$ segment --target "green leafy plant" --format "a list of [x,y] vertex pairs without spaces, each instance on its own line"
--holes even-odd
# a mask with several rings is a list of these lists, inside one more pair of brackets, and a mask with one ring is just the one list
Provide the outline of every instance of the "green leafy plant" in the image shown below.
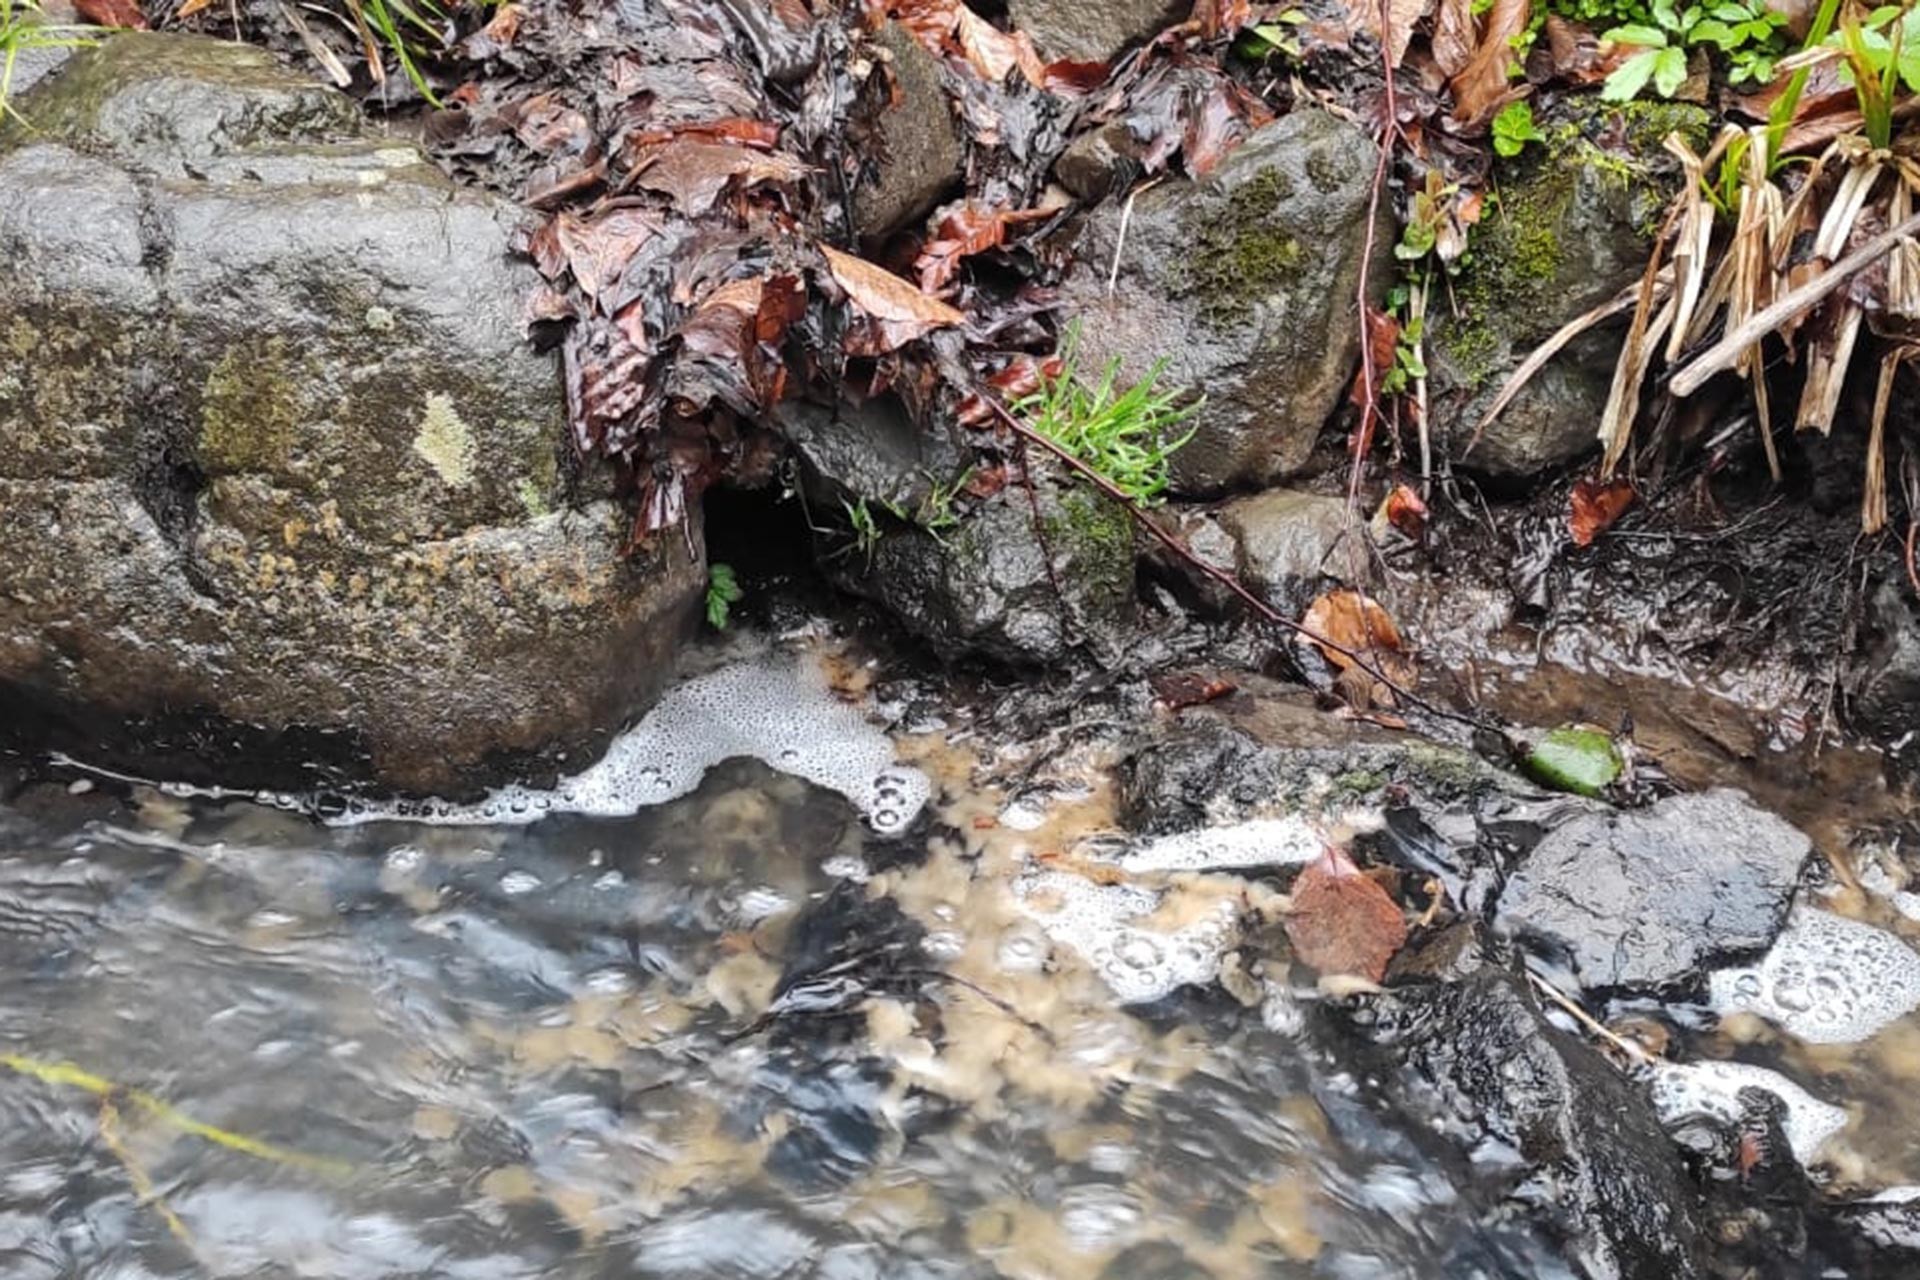
[[[426,102],[437,108],[443,105],[426,80],[418,62],[427,49],[437,50],[444,45],[447,16],[436,0],[417,0],[418,7],[409,0],[346,0],[348,10],[368,50],[370,64],[377,58],[375,41],[391,52],[397,64]],[[423,47],[416,42],[423,38],[430,43]]]
[[1075,369],[1079,332],[1077,322],[1069,328],[1061,347],[1062,368],[1058,376],[1044,380],[1040,389],[1010,406],[1031,428],[1104,477],[1137,506],[1155,506],[1168,486],[1171,457],[1192,438],[1193,428],[1175,437],[1173,431],[1200,411],[1201,401],[1182,403],[1180,394],[1155,389],[1167,361],[1157,361],[1146,377],[1122,389],[1116,387],[1120,365],[1118,358],[1109,362],[1096,384],[1082,382]]
[[98,29],[90,26],[49,22],[36,0],[0,0],[0,116],[9,116],[26,123],[11,105],[12,84],[19,55],[30,50],[86,47],[93,44]]
[[1492,143],[1497,154],[1504,157],[1518,156],[1530,141],[1546,142],[1546,136],[1537,128],[1530,104],[1523,100],[1516,100],[1505,107],[1496,115],[1492,123]]
[[842,501],[853,540],[850,549],[857,551],[870,563],[880,537],[879,523],[864,497],[854,502]]
[[1265,21],[1244,30],[1233,45],[1233,53],[1252,61],[1262,61],[1277,54],[1285,54],[1296,59],[1301,56],[1302,49],[1298,36],[1298,29],[1309,21],[1308,14],[1297,8],[1289,8],[1274,15]]
[[724,563],[710,564],[705,599],[705,613],[708,623],[716,630],[724,630],[728,624],[731,607],[745,597],[732,566]]
[[1730,82],[1764,84],[1772,80],[1775,62],[1784,49],[1780,29],[1786,17],[1766,7],[1765,0],[1725,0],[1711,5],[1683,4],[1678,0],[1653,0],[1643,20],[1631,21],[1606,31],[1601,38],[1608,43],[1636,46],[1639,50],[1608,75],[1600,96],[1609,101],[1627,101],[1639,95],[1650,84],[1660,97],[1671,97],[1687,79],[1689,48],[1712,46],[1727,58]]

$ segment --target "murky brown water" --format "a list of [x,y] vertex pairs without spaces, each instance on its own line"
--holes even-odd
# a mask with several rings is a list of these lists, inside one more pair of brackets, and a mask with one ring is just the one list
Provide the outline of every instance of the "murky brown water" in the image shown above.
[[[935,821],[899,841],[875,836],[843,798],[745,760],[715,768],[693,794],[627,818],[552,817],[528,827],[323,826],[250,803],[40,786],[0,816],[0,1055],[0,1274],[10,1277],[979,1277],[1556,1276],[1565,1270],[1519,1229],[1484,1226],[1486,1199],[1418,1136],[1419,1122],[1375,1113],[1330,1047],[1243,974],[1203,997],[1176,996],[1146,1016],[1123,1010],[1091,961],[1044,933],[1017,887],[1038,868],[1112,879],[1081,862],[1084,839],[1114,825],[1099,741],[1030,763],[1028,746],[992,742],[956,722],[896,738],[936,785]],[[1920,1159],[1889,1134],[1913,1134],[1920,1023],[1911,1018],[1864,1047],[1787,1055],[1786,1071],[1854,1116],[1833,1157],[1849,1183],[1920,1181]],[[1264,890],[1239,876],[1159,875],[1155,927],[1177,932],[1231,897],[1259,911]],[[1049,784],[1046,808],[1011,803],[1006,778]],[[125,1087],[106,1098],[62,1063]],[[839,684],[860,685],[871,672],[841,660]],[[144,1107],[135,1088],[179,1111]]]

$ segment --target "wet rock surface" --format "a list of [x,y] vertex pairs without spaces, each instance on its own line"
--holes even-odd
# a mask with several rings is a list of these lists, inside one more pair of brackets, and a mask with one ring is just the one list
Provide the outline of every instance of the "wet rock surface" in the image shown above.
[[[1408,1105],[1437,1107],[1460,1128],[1453,1132],[1465,1148],[1479,1147],[1489,1137],[1516,1160],[1511,1197],[1554,1227],[1571,1259],[1586,1275],[1627,1280],[1669,1280],[1700,1275],[1703,1242],[1695,1210],[1698,1194],[1644,1095],[1597,1052],[1548,1025],[1521,979],[1499,969],[1483,969],[1463,981],[1407,987],[1380,998],[1354,1015],[1369,1036],[1392,1051],[1404,1070],[1388,1084]],[[1498,1159],[1482,1147],[1483,1165]]]
[[1102,3],[1086,3],[1082,0],[1008,0],[1007,9],[1016,29],[1029,35],[1044,59],[1100,62],[1109,61],[1130,46],[1145,41],[1181,17],[1191,6],[1190,0],[1108,0]]
[[1812,846],[1805,835],[1732,790],[1715,790],[1703,794],[1672,796],[1644,810],[1582,816],[1547,834],[1514,871],[1499,899],[1499,928],[1569,967],[1581,984],[1595,991],[1653,991],[1700,984],[1704,970],[1764,951],[1779,932]]
[[[1315,108],[1303,107],[1248,137],[1203,183],[1166,182],[1133,199],[1124,244],[1119,243],[1123,207],[1113,201],[1094,212],[1077,248],[1077,265],[1063,287],[1062,315],[1081,321],[1081,367],[1092,372],[1118,356],[1124,381],[1145,378],[1157,360],[1168,360],[1160,386],[1206,395],[1193,438],[1172,460],[1175,490],[1196,495],[1270,481],[1302,467],[1325,420],[1345,393],[1359,346],[1350,315],[1361,269],[1373,144],[1359,128]],[[1110,295],[1107,279],[1119,249],[1119,274]],[[1376,269],[1371,278],[1384,288],[1386,271]]]
[[1869,622],[1874,634],[1855,667],[1848,707],[1850,720],[1863,731],[1892,740],[1920,728],[1920,605],[1897,578],[1890,578],[1879,585],[1868,603]]
[[892,77],[890,98],[874,113],[871,157],[875,176],[855,191],[854,218],[857,233],[864,239],[878,239],[927,214],[961,179],[965,155],[962,135],[941,82],[941,69],[935,57],[897,23],[887,23],[874,38],[886,53]]
[[0,535],[12,549],[16,583],[0,602],[0,681],[35,712],[33,733],[93,757],[109,742],[128,764],[179,745],[178,763],[229,784],[287,780],[317,737],[330,741],[328,760],[407,790],[460,790],[506,759],[595,750],[660,688],[704,578],[698,555],[677,542],[627,558],[625,512],[561,476],[562,404],[553,364],[523,344],[518,309],[531,275],[506,257],[516,211],[499,200],[455,189],[409,145],[365,136],[347,99],[279,70],[265,53],[208,39],[123,35],[77,57],[17,104],[35,131],[10,130],[0,157],[0,247],[21,267],[0,304],[0,332],[13,358],[0,378]]
[[1581,336],[1545,366],[1474,443],[1473,432],[1513,368],[1559,328],[1607,299],[1639,276],[1673,175],[1659,147],[1670,130],[1704,137],[1707,115],[1695,107],[1634,105],[1551,126],[1545,153],[1506,163],[1498,181],[1500,200],[1473,230],[1473,253],[1452,290],[1457,314],[1441,307],[1433,320],[1429,349],[1436,438],[1459,466],[1501,477],[1527,477],[1568,462],[1595,446],[1594,431],[1606,402],[1620,340],[1617,329],[1604,328]]

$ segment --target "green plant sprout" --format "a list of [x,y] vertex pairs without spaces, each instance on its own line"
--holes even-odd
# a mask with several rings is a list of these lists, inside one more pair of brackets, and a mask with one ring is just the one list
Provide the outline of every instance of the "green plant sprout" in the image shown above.
[[9,116],[23,124],[28,124],[12,106],[11,91],[18,58],[24,52],[33,50],[88,47],[96,43],[97,27],[74,24],[57,24],[46,21],[44,13],[36,0],[0,0],[0,117]]
[[1029,427],[1102,476],[1138,507],[1155,506],[1168,486],[1171,458],[1193,437],[1193,428],[1175,437],[1172,431],[1198,413],[1202,402],[1181,403],[1180,393],[1155,390],[1168,362],[1158,360],[1143,379],[1117,391],[1120,359],[1110,360],[1097,383],[1089,386],[1077,377],[1075,362],[1080,328],[1077,321],[1068,328],[1061,349],[1062,369],[1058,376],[1044,380],[1041,388],[1010,406]]
[[744,590],[739,586],[735,572],[729,564],[715,563],[709,566],[708,583],[705,595],[705,612],[708,623],[716,630],[725,630],[728,624],[731,607],[744,597]]

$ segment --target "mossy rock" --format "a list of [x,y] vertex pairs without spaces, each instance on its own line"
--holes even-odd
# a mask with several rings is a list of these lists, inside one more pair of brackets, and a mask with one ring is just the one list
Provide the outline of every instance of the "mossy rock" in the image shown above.
[[[1363,130],[1316,107],[1302,106],[1241,142],[1202,182],[1164,182],[1134,197],[1130,214],[1115,200],[1092,214],[1076,247],[1076,265],[1063,286],[1062,313],[1080,321],[1080,362],[1089,374],[1118,359],[1121,379],[1135,382],[1162,365],[1161,386],[1207,400],[1194,422],[1194,438],[1172,461],[1174,492],[1198,496],[1265,483],[1302,469],[1324,424],[1345,393],[1360,349],[1352,309],[1363,267],[1369,188],[1377,151]],[[1383,293],[1391,273],[1387,257],[1392,235],[1377,236],[1370,280]]]
[[1661,148],[1665,136],[1677,130],[1696,143],[1704,139],[1709,117],[1699,108],[1673,103],[1612,105],[1584,102],[1573,112],[1545,121],[1546,142],[1497,164],[1489,208],[1471,234],[1469,254],[1434,313],[1429,351],[1436,434],[1460,466],[1499,476],[1526,476],[1566,463],[1592,446],[1619,347],[1618,332],[1601,330],[1576,341],[1540,373],[1468,451],[1473,430],[1515,366],[1563,325],[1616,294],[1641,273],[1667,200],[1677,184],[1678,168]]
[[[561,478],[565,408],[555,365],[523,342],[519,309],[538,278],[508,253],[520,211],[493,196],[454,187],[411,146],[364,133],[349,99],[281,69],[263,52],[214,40],[134,33],[80,53],[16,103],[32,126],[0,141],[0,250],[16,268],[0,301],[0,535],[32,591],[0,595],[0,697],[30,702],[67,749],[128,768],[162,757],[228,785],[301,770],[307,755],[275,758],[262,741],[351,743],[364,779],[412,790],[462,790],[543,751],[583,756],[651,702],[696,611],[705,568],[680,540],[627,557],[629,523],[615,506]],[[156,735],[188,723],[197,749],[166,756]],[[23,719],[0,725],[16,741]]]

